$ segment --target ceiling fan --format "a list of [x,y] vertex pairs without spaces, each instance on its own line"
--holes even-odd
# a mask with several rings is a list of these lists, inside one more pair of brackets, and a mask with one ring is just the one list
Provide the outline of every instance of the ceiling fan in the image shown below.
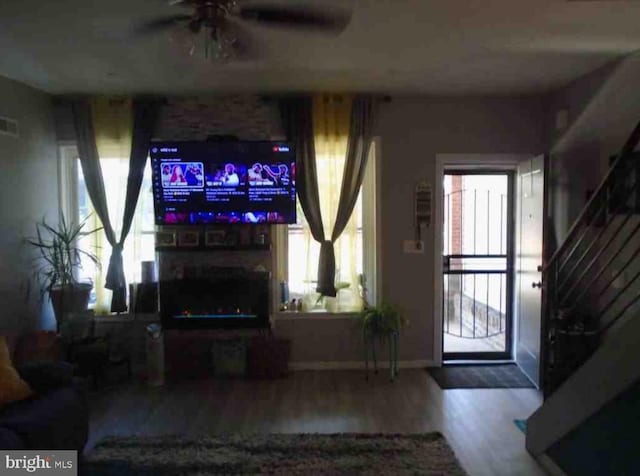
[[148,21],[138,26],[135,31],[140,35],[147,35],[169,30],[185,35],[190,42],[189,54],[193,55],[197,49],[204,49],[204,58],[216,60],[227,60],[246,55],[251,48],[250,34],[245,28],[245,24],[251,23],[274,27],[316,32],[335,35],[341,33],[350,22],[352,12],[339,8],[308,6],[286,6],[280,3],[266,3],[244,2],[240,0],[170,0],[168,5],[190,9],[191,13],[179,13]]

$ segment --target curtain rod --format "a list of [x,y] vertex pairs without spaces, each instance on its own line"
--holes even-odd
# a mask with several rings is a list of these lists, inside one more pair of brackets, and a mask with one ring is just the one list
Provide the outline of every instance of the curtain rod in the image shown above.
[[[288,95],[284,94],[280,96],[276,95],[259,95],[259,97],[262,101],[266,102],[270,102],[274,100],[276,100],[280,97],[285,97]],[[389,95],[380,95],[381,98],[384,103],[388,103],[392,102],[392,97]],[[338,94],[340,93],[335,93]]]
[[[53,105],[62,105],[69,104],[69,101],[74,99],[91,97],[87,95],[74,95],[59,95],[53,96]],[[132,96],[135,97],[145,97],[157,99],[165,105],[167,105],[171,99],[182,97],[178,95],[174,96],[153,95],[145,96],[144,95],[138,96]],[[273,95],[258,95],[259,99],[265,102],[269,102],[277,99],[283,96]],[[392,97],[389,95],[382,95],[381,98],[384,103],[388,103],[392,102]],[[117,98],[117,95],[113,96]]]

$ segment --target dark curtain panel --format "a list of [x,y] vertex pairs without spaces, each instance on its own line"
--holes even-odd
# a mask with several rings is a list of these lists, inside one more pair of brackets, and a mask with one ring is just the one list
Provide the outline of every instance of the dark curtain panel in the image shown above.
[[368,96],[356,96],[353,101],[350,126],[345,165],[337,214],[332,233],[331,241],[335,242],[344,230],[350,218],[356,203],[365,173],[371,144],[378,115],[379,99]]
[[88,193],[97,215],[102,223],[105,234],[110,245],[114,246],[116,242],[115,234],[110,222],[102,173],[96,143],[90,102],[86,99],[75,99],[71,103],[79,158]]
[[138,200],[149,149],[149,144],[153,136],[161,107],[161,102],[154,99],[134,99],[132,104],[133,112],[133,125],[131,150],[122,228],[119,242],[113,247],[106,279],[105,287],[113,290],[111,312],[123,312],[127,310],[126,301],[126,282],[123,265],[122,252],[126,238],[130,230]]
[[108,242],[112,246],[112,250],[104,287],[113,291],[111,307],[112,312],[126,312],[126,281],[123,268],[122,251],[125,239],[130,229],[138,198],[148,152],[149,143],[156,125],[160,103],[154,100],[134,100],[133,105],[134,120],[133,124],[132,145],[123,224],[120,240],[116,241],[115,235],[109,217],[101,167],[97,149],[90,103],[87,99],[72,100],[72,107],[77,144],[83,174],[89,195],[95,210],[103,225]]
[[315,240],[321,243],[324,241],[324,232],[320,208],[315,156],[312,108],[312,98],[307,96],[289,97],[280,100],[280,108],[283,126],[288,140],[294,145],[296,156],[296,167],[297,193],[304,213],[310,227],[311,233]]

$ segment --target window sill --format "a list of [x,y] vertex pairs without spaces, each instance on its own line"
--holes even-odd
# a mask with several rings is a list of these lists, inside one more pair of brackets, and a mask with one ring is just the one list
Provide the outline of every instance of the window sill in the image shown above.
[[105,314],[95,315],[94,320],[96,322],[118,323],[125,322],[160,322],[159,314],[155,313],[142,313],[138,314],[128,313],[122,313],[120,314]]
[[275,317],[276,321],[311,320],[356,320],[360,313],[351,311],[352,312],[337,312],[337,313],[325,311],[304,312],[284,311],[275,312]]

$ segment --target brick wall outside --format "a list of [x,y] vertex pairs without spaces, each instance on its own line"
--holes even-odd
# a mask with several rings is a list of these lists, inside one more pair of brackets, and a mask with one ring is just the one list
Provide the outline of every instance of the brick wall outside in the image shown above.
[[461,234],[463,229],[462,204],[463,199],[462,188],[463,177],[459,175],[452,175],[452,189],[450,202],[451,204],[450,218],[451,246],[450,254],[462,254],[462,245]]

